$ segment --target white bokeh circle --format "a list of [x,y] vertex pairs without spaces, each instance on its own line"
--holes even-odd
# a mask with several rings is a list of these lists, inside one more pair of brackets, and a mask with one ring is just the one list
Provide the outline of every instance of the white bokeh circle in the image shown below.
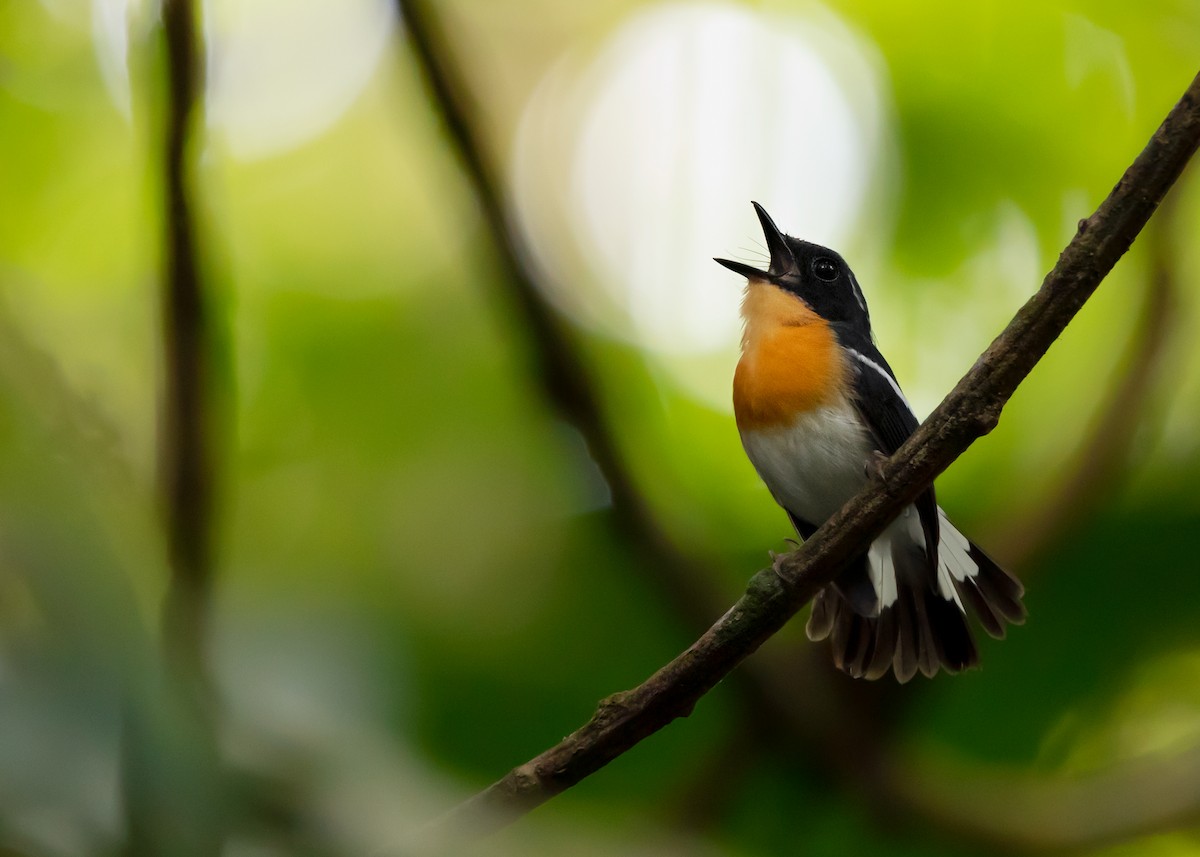
[[[205,114],[209,127],[233,157],[246,160],[274,155],[302,144],[326,130],[339,119],[371,79],[394,31],[395,12],[391,0],[307,0],[303,4],[285,0],[202,0],[203,33],[207,49]],[[131,102],[128,56],[130,26],[143,28],[152,11],[147,0],[91,0],[95,53],[106,85],[117,108],[128,116]]]
[[538,259],[550,275],[557,304],[583,322],[661,355],[700,355],[728,349],[737,339],[740,282],[710,259],[724,254],[752,261],[763,259],[760,234],[749,201],[760,200],[787,232],[839,248],[858,226],[884,151],[882,81],[872,50],[836,19],[815,8],[801,15],[766,14],[735,5],[673,3],[654,7],[629,19],[588,61],[570,55],[555,67],[529,101],[515,144],[512,176],[517,207]]

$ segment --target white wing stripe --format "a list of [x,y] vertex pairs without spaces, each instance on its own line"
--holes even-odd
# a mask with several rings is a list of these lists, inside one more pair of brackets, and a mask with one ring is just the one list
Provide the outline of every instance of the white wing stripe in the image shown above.
[[915,417],[915,413],[895,379],[878,363],[854,349],[848,348],[845,350],[861,363],[879,374],[890,386],[905,406]]

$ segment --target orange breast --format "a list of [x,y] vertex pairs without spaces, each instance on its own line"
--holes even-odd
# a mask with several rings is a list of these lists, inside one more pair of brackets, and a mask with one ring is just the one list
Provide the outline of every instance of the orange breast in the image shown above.
[[741,357],[735,373],[733,402],[737,424],[741,431],[767,429],[790,424],[798,414],[837,402],[847,392],[848,372],[831,328],[800,299],[769,283],[751,282],[741,310],[746,324]]

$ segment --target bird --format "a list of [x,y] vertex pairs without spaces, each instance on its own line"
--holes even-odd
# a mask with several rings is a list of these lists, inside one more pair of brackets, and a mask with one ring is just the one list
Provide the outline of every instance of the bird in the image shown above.
[[[771,259],[766,270],[719,257],[716,262],[748,279],[741,307],[743,335],[733,382],[734,417],[745,452],[776,502],[783,508],[801,539],[806,539],[866,485],[884,457],[892,455],[920,425],[891,368],[877,347],[863,290],[842,256],[833,250],[783,234],[762,205],[754,203]],[[831,582],[816,593],[805,631],[812,641],[830,640],[834,666],[856,678],[879,679],[890,671],[902,685],[920,674],[956,673],[978,665],[978,652],[967,618],[968,608],[990,637],[1004,638],[1007,626],[1025,622],[1024,586],[955,528],[938,505],[931,485]]]

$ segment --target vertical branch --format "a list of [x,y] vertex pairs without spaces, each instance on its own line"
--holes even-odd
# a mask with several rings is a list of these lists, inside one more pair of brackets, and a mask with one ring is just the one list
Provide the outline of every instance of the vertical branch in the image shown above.
[[228,820],[228,789],[221,768],[204,654],[213,565],[211,543],[214,457],[211,444],[213,332],[201,280],[196,221],[191,205],[195,165],[192,143],[200,110],[203,53],[191,0],[162,0],[161,13],[167,87],[163,114],[162,195],[163,234],[161,292],[164,375],[160,400],[159,459],[170,575],[162,617],[166,674],[134,686],[127,702],[123,740],[123,802],[128,827],[125,853],[131,857],[215,857],[222,852]]
[[164,639],[169,655],[185,673],[199,679],[212,574],[211,527],[212,505],[212,455],[208,428],[210,389],[210,325],[202,290],[190,197],[193,167],[191,139],[198,114],[202,74],[200,38],[196,30],[194,9],[190,0],[163,0],[162,12],[168,82],[163,180],[164,236],[162,299],[165,375],[161,406],[160,463],[165,499],[166,530],[171,576],[164,613]]

